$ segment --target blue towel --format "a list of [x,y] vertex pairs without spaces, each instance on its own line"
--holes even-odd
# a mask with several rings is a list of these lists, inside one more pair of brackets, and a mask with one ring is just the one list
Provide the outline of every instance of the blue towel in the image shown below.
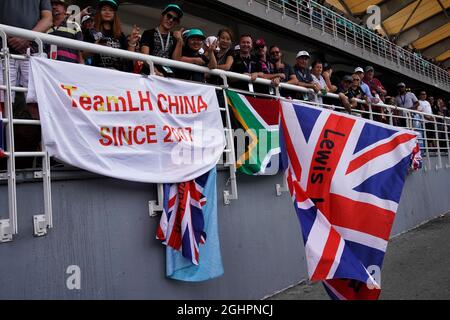
[[204,195],[206,196],[207,202],[203,209],[206,235],[206,243],[199,246],[199,265],[197,266],[187,259],[182,256],[181,252],[174,250],[169,247],[166,250],[166,273],[167,277],[172,279],[190,282],[195,282],[204,281],[221,276],[224,272],[222,263],[218,230],[217,203],[217,194],[216,181],[217,173],[215,168],[210,172],[208,180],[204,189]]

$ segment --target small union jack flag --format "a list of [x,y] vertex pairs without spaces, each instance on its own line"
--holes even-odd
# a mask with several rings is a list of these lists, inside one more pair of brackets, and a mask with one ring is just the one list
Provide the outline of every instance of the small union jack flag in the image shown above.
[[166,245],[177,251],[181,251],[183,256],[187,259],[191,260],[194,265],[199,265],[199,245],[205,243],[206,239],[203,211],[202,209],[206,203],[206,198],[203,193],[209,174],[209,172],[192,181],[174,184],[164,184],[164,200],[163,211],[157,231],[156,238]]
[[417,134],[412,132],[320,108],[283,102],[281,112],[280,142],[282,162],[291,196],[300,222],[305,248],[309,276],[312,281],[322,281],[328,294],[334,299],[377,299],[381,291],[380,275],[382,263],[413,151],[417,144]]

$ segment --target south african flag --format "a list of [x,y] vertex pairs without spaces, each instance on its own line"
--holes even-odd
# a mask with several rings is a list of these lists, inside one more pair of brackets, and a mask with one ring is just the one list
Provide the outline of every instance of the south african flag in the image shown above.
[[[239,172],[249,175],[273,175],[277,173],[279,169],[279,156],[280,152],[279,143],[279,117],[280,103],[277,99],[256,98],[246,95],[239,94],[231,90],[227,90],[228,103],[242,131],[235,130],[235,134],[237,161],[237,168]],[[244,132],[247,138],[242,138]]]

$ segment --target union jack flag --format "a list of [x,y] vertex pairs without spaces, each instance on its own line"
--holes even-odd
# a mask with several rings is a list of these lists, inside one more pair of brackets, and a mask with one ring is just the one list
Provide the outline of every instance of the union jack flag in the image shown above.
[[409,165],[411,160],[411,154],[417,143],[417,136],[414,132],[408,131],[324,109],[283,102],[281,112],[280,142],[282,162],[291,196],[300,222],[305,248],[309,278],[313,281],[322,281],[328,294],[334,299],[377,299],[381,291],[380,281],[381,267]]
[[185,258],[192,261],[195,265],[199,265],[199,245],[205,243],[206,238],[204,219],[202,208],[206,205],[206,198],[203,193],[204,188],[209,176],[209,172],[192,181],[174,184],[164,184],[164,196],[163,211],[157,231],[157,239],[162,241],[163,244],[168,246],[175,250],[180,251]]

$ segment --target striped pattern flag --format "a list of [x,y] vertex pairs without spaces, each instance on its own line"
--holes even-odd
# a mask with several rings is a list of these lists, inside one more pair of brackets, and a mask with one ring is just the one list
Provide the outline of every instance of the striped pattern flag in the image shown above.
[[334,299],[377,299],[381,291],[381,269],[391,230],[413,151],[417,143],[417,133],[319,108],[283,102],[281,112],[280,140],[282,165],[286,173],[287,182],[297,215],[300,221],[306,255],[309,278],[313,281],[322,281],[328,294]]
[[208,179],[209,172],[192,181],[175,184],[164,184],[164,200],[163,211],[157,231],[156,238],[169,247],[182,253],[183,257],[191,261],[195,265],[199,265],[199,245],[205,243],[206,237],[203,212],[202,208],[206,205],[206,198],[203,193],[204,187]]
[[237,157],[237,170],[242,173],[249,175],[275,175],[279,170],[279,115],[280,101],[272,99],[256,98],[243,95],[227,89],[228,103],[232,111],[240,126],[248,136],[250,141],[246,143],[244,149],[239,143],[236,149]]

